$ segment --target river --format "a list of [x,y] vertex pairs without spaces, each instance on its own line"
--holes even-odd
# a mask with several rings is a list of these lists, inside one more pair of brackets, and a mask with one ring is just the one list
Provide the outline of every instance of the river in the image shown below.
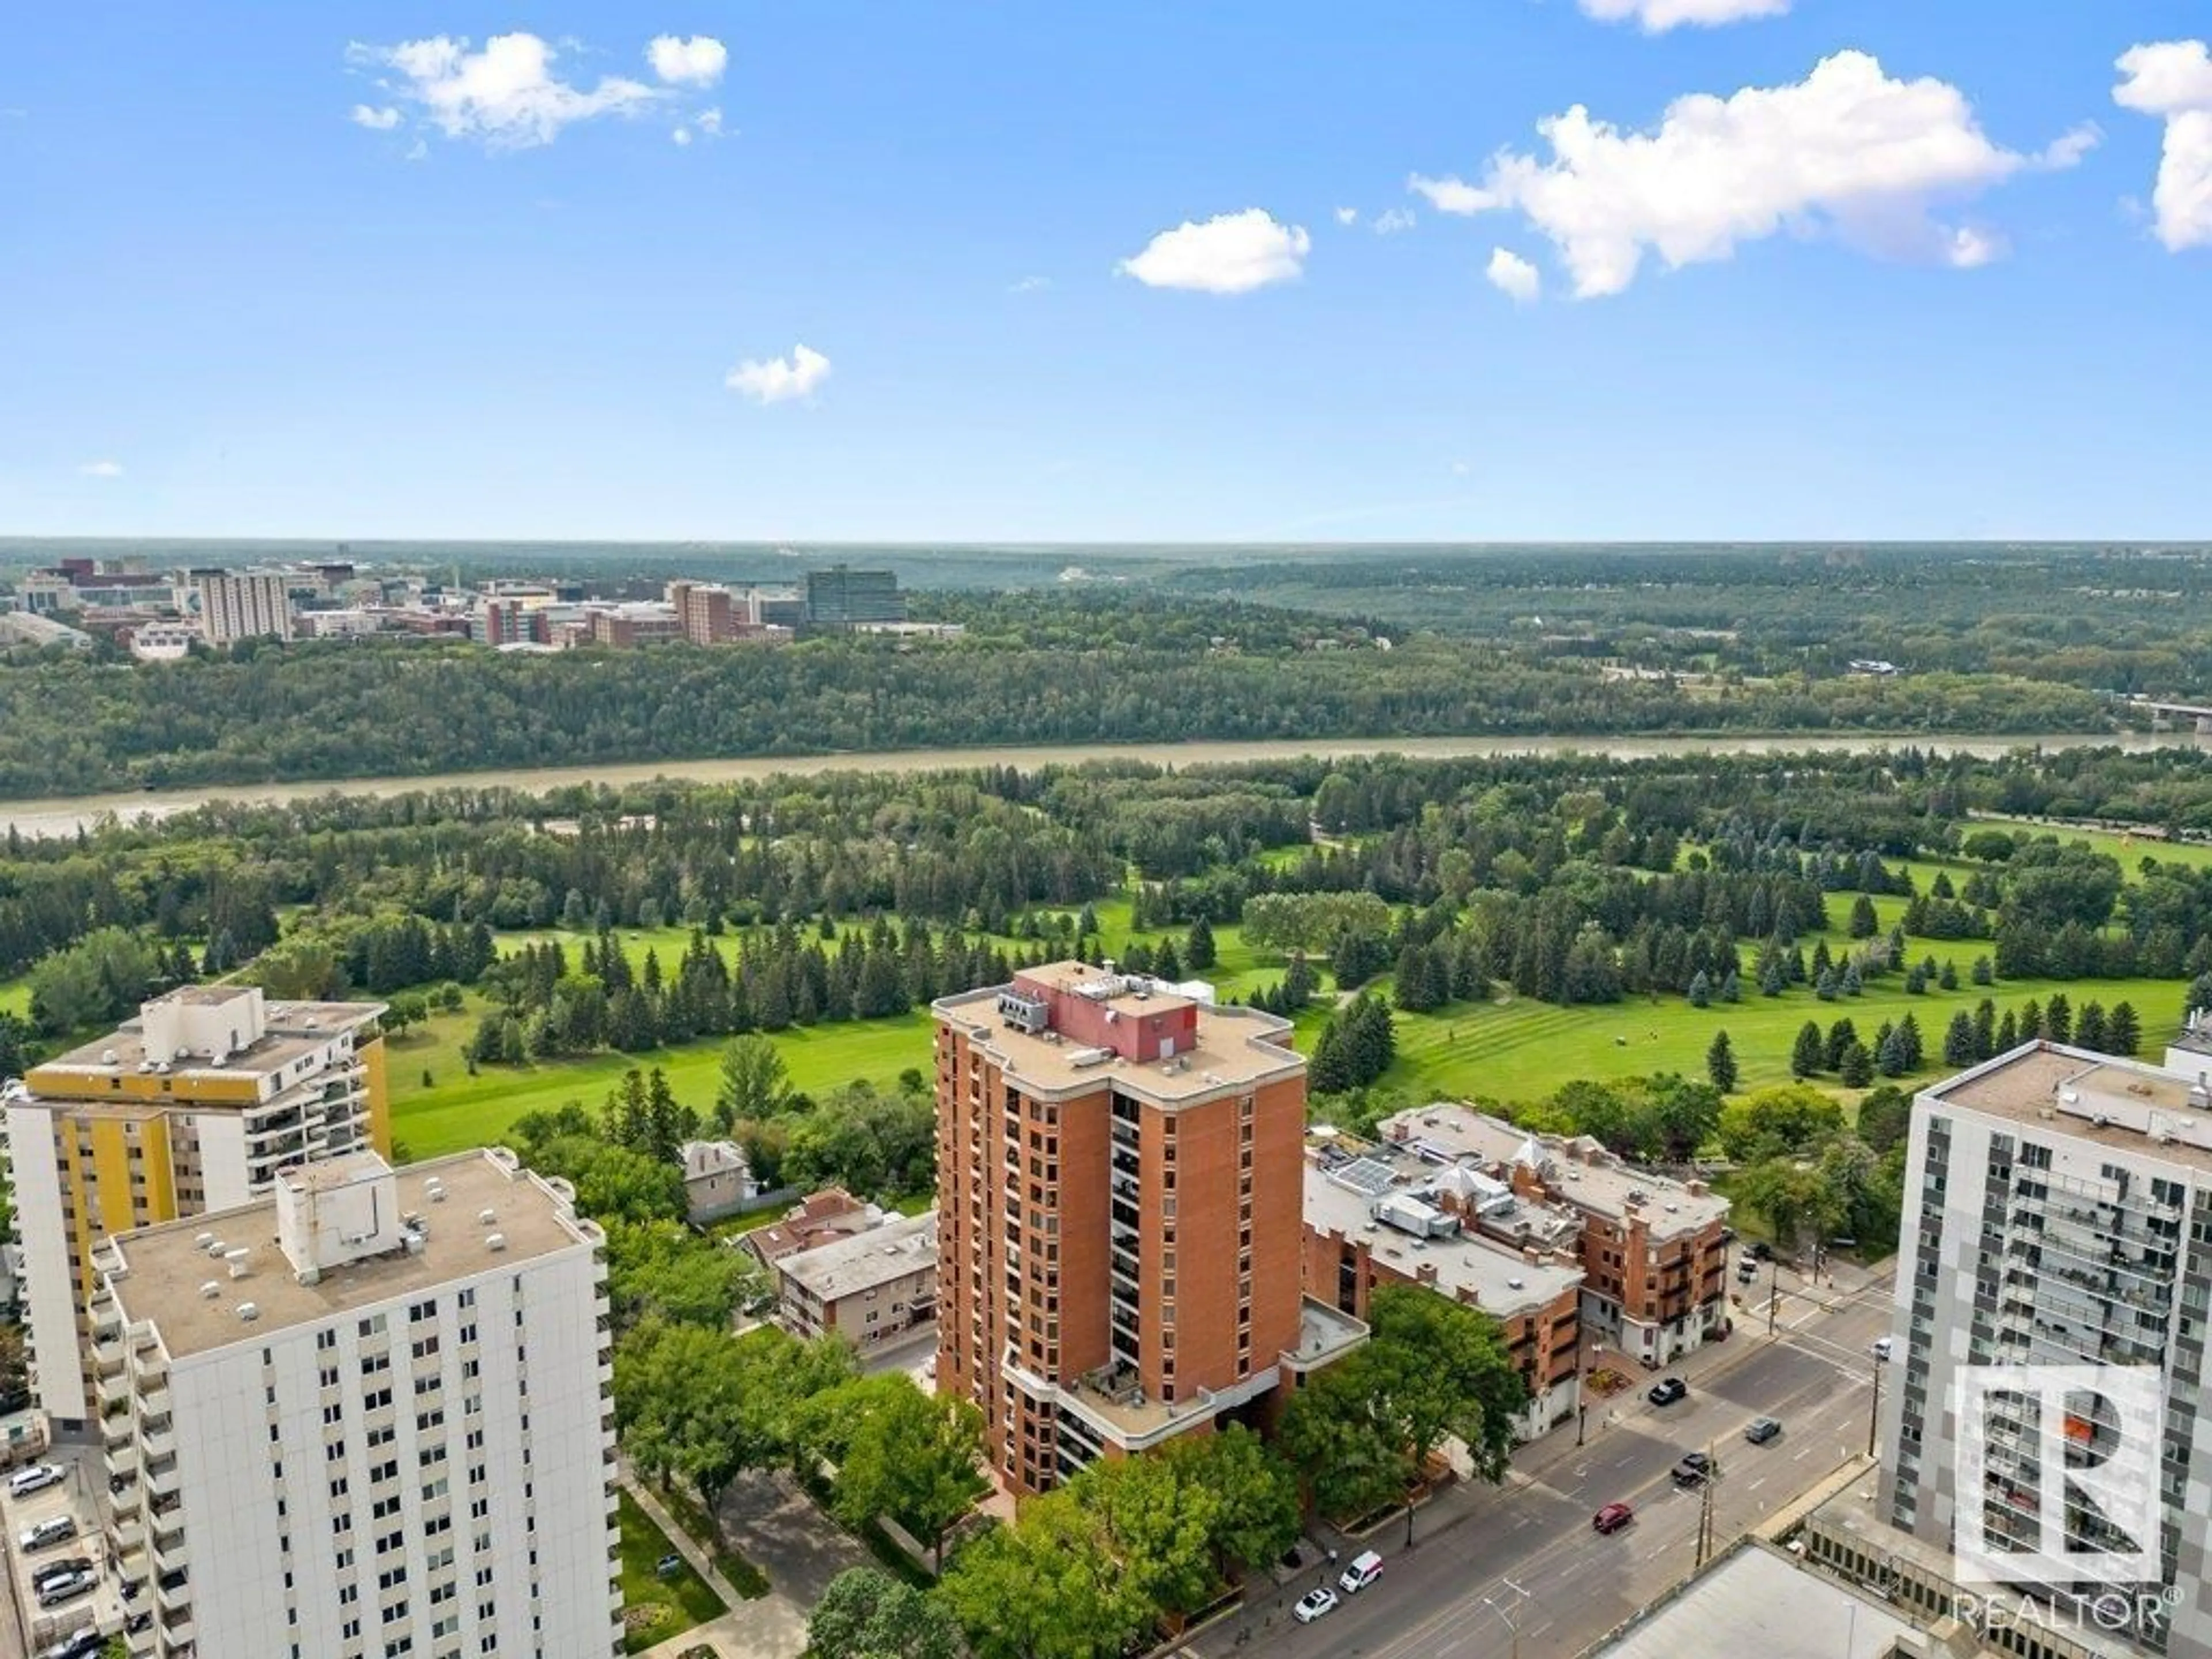
[[2191,734],[2113,734],[1827,736],[1809,733],[1778,736],[1647,736],[1393,738],[991,747],[845,753],[812,757],[715,759],[464,772],[419,776],[234,785],[53,799],[0,806],[0,823],[28,838],[72,836],[112,814],[126,821],[158,820],[215,801],[286,802],[342,793],[386,796],[434,789],[506,787],[536,793],[580,784],[622,786],[661,778],[708,782],[861,771],[902,773],[992,766],[1030,769],[1099,760],[1131,760],[1176,768],[1307,756],[1332,759],[1392,753],[1420,758],[1583,753],[1633,759],[1696,753],[1755,754],[1819,750],[1854,753],[1914,744],[1924,750],[1990,757],[2022,747],[2115,746],[2135,750],[2197,741]]

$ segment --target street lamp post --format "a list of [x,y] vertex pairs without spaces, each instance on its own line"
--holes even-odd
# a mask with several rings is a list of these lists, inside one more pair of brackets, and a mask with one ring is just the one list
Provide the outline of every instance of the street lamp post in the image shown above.
[[1776,1332],[1778,1312],[1778,1276],[1779,1257],[1778,1252],[1770,1261],[1770,1287],[1769,1334],[1772,1335]]
[[[1510,1659],[1520,1659],[1519,1637],[1521,1632],[1519,1620],[1494,1598],[1486,1595],[1480,1599],[1507,1625],[1510,1636]],[[1517,1598],[1515,1607],[1534,1599],[1530,1592],[1510,1579],[1500,1579],[1502,1586]]]
[[1878,1352],[1873,1356],[1874,1371],[1874,1387],[1869,1417],[1867,1454],[1869,1458],[1875,1456],[1877,1450],[1879,1415],[1884,1370],[1887,1362]]

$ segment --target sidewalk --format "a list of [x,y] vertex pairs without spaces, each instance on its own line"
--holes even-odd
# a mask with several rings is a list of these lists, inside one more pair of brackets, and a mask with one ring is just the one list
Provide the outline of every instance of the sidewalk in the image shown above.
[[740,1597],[708,1558],[649,1489],[623,1471],[624,1486],[649,1518],[665,1533],[672,1544],[726,1604],[728,1613],[644,1650],[647,1659],[670,1659],[702,1645],[722,1659],[799,1659],[806,1646],[806,1610],[773,1583],[768,1595],[748,1601]]

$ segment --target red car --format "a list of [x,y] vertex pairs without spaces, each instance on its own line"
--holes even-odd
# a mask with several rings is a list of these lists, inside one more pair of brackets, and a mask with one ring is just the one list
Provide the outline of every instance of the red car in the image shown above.
[[1609,1534],[1627,1526],[1634,1519],[1632,1508],[1626,1503],[1611,1503],[1600,1509],[1593,1518],[1593,1529],[1601,1534]]

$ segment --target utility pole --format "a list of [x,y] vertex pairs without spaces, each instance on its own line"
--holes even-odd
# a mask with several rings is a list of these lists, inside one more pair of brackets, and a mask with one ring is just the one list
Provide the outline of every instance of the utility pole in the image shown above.
[[1880,1353],[1874,1355],[1874,1389],[1869,1416],[1867,1454],[1870,1458],[1877,1455],[1878,1424],[1884,1370],[1887,1363]]
[[1770,1291],[1769,1334],[1772,1336],[1776,1332],[1778,1312],[1778,1278],[1779,1254],[1770,1259]]

